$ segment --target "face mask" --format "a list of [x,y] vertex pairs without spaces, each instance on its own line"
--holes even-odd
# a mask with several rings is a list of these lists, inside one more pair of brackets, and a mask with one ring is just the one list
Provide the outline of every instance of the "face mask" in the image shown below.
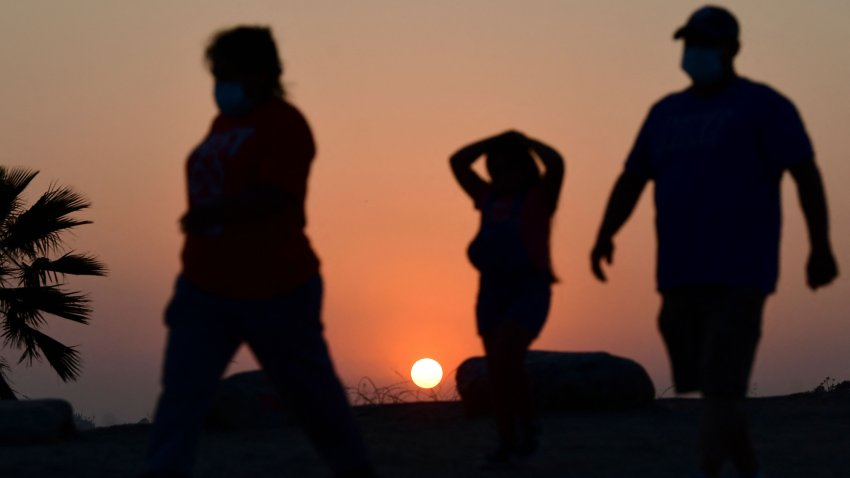
[[216,103],[221,113],[230,116],[237,116],[247,113],[250,109],[252,104],[245,92],[243,85],[237,81],[216,81],[214,93]]
[[684,52],[681,66],[693,81],[694,85],[699,86],[709,85],[721,79],[724,73],[724,69],[721,50],[716,48],[692,47],[687,47]]

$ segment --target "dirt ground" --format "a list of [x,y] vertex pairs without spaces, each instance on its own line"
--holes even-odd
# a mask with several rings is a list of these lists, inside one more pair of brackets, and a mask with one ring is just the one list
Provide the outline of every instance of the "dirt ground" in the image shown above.
[[[685,399],[663,399],[648,409],[614,412],[586,411],[543,415],[543,446],[538,456],[524,468],[508,472],[479,471],[480,456],[493,444],[493,426],[488,418],[464,418],[459,402],[431,402],[355,408],[378,468],[384,477],[461,478],[477,477],[688,478],[692,472],[699,402]],[[749,402],[754,434],[767,478],[850,478],[850,395],[807,395],[754,399]],[[124,425],[84,432],[71,440],[51,445],[0,447],[0,478],[135,477],[140,472],[149,426],[145,425]],[[202,441],[196,476],[201,478],[248,477],[331,477],[298,429],[291,427],[278,430],[206,433]]]

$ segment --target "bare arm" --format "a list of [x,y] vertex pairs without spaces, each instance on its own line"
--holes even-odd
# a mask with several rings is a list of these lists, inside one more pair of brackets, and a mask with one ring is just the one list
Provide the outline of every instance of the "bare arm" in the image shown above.
[[478,194],[487,184],[472,168],[472,164],[484,155],[498,136],[486,138],[466,146],[462,148],[453,154],[450,159],[450,163],[454,176],[462,188],[474,201]]
[[601,265],[603,258],[607,264],[613,263],[613,237],[619,230],[631,215],[649,179],[628,171],[624,171],[617,180],[610,197],[602,223],[591,256],[591,268],[597,279],[604,282],[607,280]]
[[544,165],[545,169],[543,176],[543,184],[544,192],[550,205],[552,212],[556,209],[565,173],[565,164],[560,153],[550,146],[537,140],[531,138],[527,138],[527,142],[532,150],[538,157]]
[[828,209],[821,175],[814,161],[808,160],[799,162],[788,168],[795,181],[801,206],[806,222],[810,244],[810,253],[807,265],[807,284],[813,290],[831,283],[838,275],[837,265],[833,254],[829,237]]

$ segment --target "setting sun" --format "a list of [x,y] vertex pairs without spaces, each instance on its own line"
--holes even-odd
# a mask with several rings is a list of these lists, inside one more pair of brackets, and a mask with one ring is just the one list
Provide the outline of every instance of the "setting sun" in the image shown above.
[[432,388],[439,384],[443,376],[442,368],[438,362],[429,358],[422,358],[414,363],[411,369],[411,377],[414,383],[419,387],[427,389]]

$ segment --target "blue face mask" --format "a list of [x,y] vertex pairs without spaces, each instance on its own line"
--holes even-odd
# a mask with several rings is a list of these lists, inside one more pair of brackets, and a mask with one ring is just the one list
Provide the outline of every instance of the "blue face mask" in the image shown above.
[[712,84],[720,80],[723,76],[724,71],[722,50],[716,48],[696,47],[687,47],[684,51],[681,67],[688,75],[695,86],[703,86]]
[[241,82],[235,81],[216,81],[215,85],[214,94],[216,103],[221,113],[230,116],[238,116],[246,113],[252,108],[252,103],[248,97]]

